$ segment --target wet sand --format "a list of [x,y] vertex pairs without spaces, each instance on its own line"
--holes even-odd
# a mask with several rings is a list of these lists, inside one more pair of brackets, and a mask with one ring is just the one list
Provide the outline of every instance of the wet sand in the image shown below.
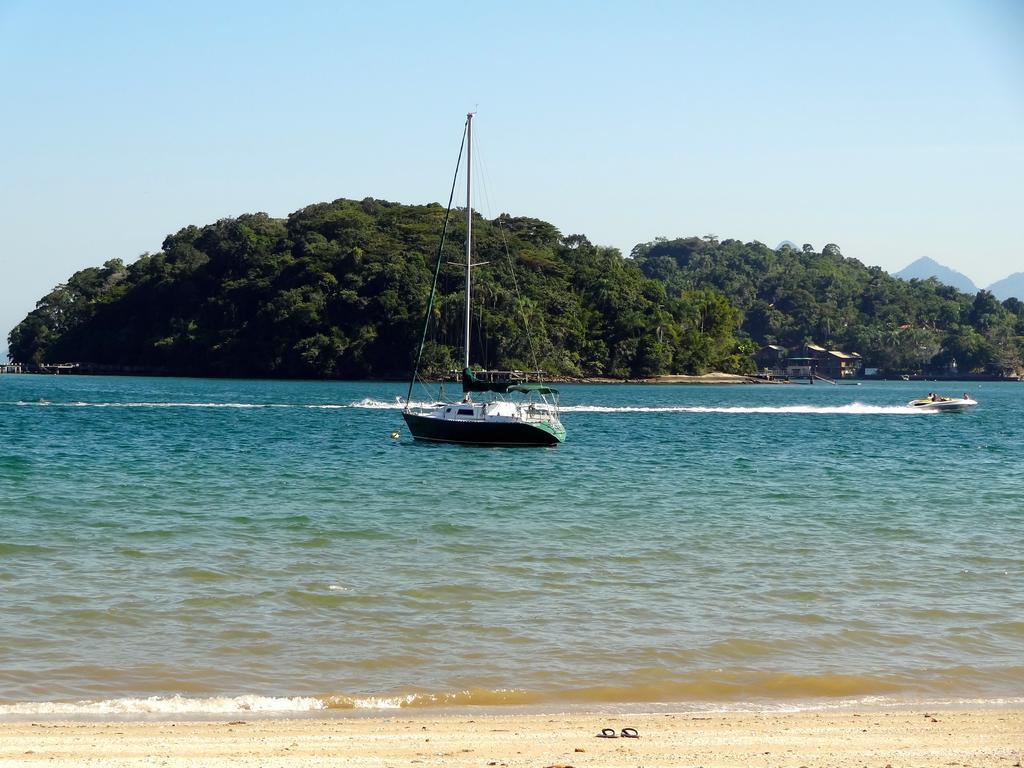
[[[614,766],[700,766],[829,767],[974,766],[1015,768],[1024,759],[1024,709],[982,709],[974,710],[851,712],[602,715],[402,714],[393,716],[279,720],[246,718],[201,722],[0,722],[0,765],[121,766],[341,766],[493,766],[497,768],[572,766],[576,768]],[[603,728],[637,728],[640,738],[596,738],[596,733]]]

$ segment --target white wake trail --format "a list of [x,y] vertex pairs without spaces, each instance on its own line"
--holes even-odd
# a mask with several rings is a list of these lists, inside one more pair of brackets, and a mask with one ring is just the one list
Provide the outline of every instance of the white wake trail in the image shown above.
[[[578,405],[561,406],[562,413],[641,414],[645,413],[738,414],[803,414],[846,415],[898,415],[923,414],[928,412],[902,405],[871,405],[856,402],[848,404],[833,406],[798,404],[782,406],[682,406]],[[405,401],[397,397],[391,401],[366,398],[346,404],[256,403],[178,402],[82,402],[21,401],[3,404],[26,407],[164,409],[314,409],[327,410],[348,409],[401,410],[405,408]],[[413,401],[413,408],[429,408],[434,403]]]
[[869,405],[855,402],[846,405],[832,406],[803,405],[797,404],[785,406],[611,406],[589,405],[563,406],[561,410],[565,412],[588,413],[684,413],[705,414],[709,413],[724,414],[803,414],[848,415],[876,415],[880,414],[897,415],[918,414],[922,411],[905,406],[889,406]]

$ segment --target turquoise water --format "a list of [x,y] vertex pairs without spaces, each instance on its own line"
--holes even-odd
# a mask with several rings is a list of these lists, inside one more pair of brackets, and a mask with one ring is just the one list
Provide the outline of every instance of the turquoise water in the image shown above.
[[979,407],[965,414],[919,414],[902,405],[938,385],[884,382],[850,386],[564,386],[565,444],[553,449],[487,449],[413,443],[394,400],[406,390],[402,383],[281,382],[0,375],[0,713],[283,710],[484,704],[615,706],[639,702],[679,702],[695,706],[786,705],[810,701],[1002,700],[1024,694],[1024,384],[969,384]]

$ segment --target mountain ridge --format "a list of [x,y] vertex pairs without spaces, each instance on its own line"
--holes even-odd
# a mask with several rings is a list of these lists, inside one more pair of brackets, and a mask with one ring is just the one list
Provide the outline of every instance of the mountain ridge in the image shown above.
[[1005,301],[1010,298],[1015,298],[1024,300],[1024,272],[1017,272],[1008,276],[989,285],[987,289],[1001,301]]
[[972,280],[962,273],[939,263],[926,255],[917,259],[893,275],[904,280],[918,279],[923,280],[933,277],[943,284],[951,286],[966,293],[977,294],[978,288]]
[[[971,279],[962,273],[925,256],[917,259],[899,271],[891,274],[896,277],[905,280],[918,279],[923,280],[933,277],[940,282],[967,293],[977,293],[980,289]],[[1000,302],[1011,298],[1024,298],[1024,272],[1015,272],[986,286],[985,289],[994,295]]]

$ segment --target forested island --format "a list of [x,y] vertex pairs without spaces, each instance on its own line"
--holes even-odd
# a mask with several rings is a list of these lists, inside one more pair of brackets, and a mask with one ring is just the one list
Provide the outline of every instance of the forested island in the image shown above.
[[[920,371],[925,365],[956,359],[962,371],[1008,373],[1020,370],[1024,346],[1024,304],[1015,297],[1001,303],[985,290],[971,296],[932,280],[905,282],[841,254],[837,246],[772,249],[761,243],[707,237],[657,240],[636,246],[628,257],[537,219],[502,215],[493,220],[474,217],[475,258],[489,265],[475,271],[473,361],[486,367],[525,370],[540,368],[555,376],[637,378],[673,373],[752,372],[754,351],[763,344],[794,346],[810,341],[860,352],[868,364],[892,373]],[[445,210],[441,205],[412,206],[371,199],[342,200],[305,207],[283,220],[258,213],[185,228],[164,240],[161,251],[126,265],[118,258],[80,271],[45,296],[8,337],[11,361],[28,365],[73,361],[181,375],[317,378],[403,378],[411,373],[422,330]],[[440,375],[460,366],[462,331],[461,233],[455,229],[446,248],[424,356],[427,371]]]

